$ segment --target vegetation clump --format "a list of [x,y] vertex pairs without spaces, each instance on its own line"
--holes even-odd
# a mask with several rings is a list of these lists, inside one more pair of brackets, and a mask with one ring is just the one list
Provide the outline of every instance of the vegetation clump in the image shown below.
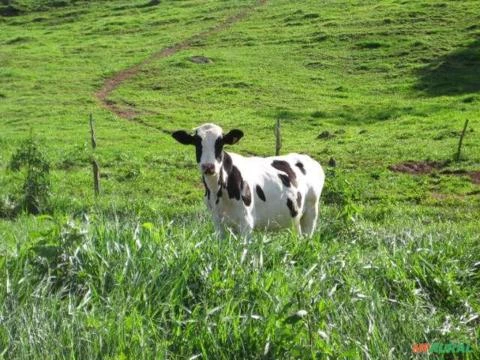
[[50,164],[36,139],[31,136],[23,142],[21,144],[10,160],[9,167],[11,171],[18,172],[25,168],[25,178],[22,189],[23,191],[20,197],[18,205],[20,209],[25,211],[30,214],[38,214],[47,211],[49,202],[50,192]]

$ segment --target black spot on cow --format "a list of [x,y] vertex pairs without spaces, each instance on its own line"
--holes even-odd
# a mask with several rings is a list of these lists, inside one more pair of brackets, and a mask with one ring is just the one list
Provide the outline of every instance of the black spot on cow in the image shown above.
[[278,175],[280,179],[284,185],[284,186],[289,187],[291,186],[291,184],[288,176],[284,174],[278,174]]
[[223,171],[220,171],[218,183],[219,189],[220,192],[221,190],[221,189],[226,187],[226,185],[223,180]]
[[293,201],[289,198],[287,200],[287,207],[289,208],[291,216],[294,217],[296,217],[298,215],[298,211]]
[[[251,190],[248,184],[244,182],[240,171],[237,167],[233,165],[231,157],[228,153],[224,153],[224,157],[223,166],[225,173],[227,176],[226,184],[223,186],[226,188],[229,198],[238,200],[242,199],[246,206],[250,206],[252,199]],[[224,180],[220,180],[221,182]]]
[[300,192],[297,192],[297,204],[298,208],[301,208],[302,198],[302,196]]
[[210,199],[210,191],[205,181],[205,179],[206,178],[202,177],[202,181],[205,188],[205,192],[204,196],[208,198],[209,201]]
[[295,164],[305,176],[306,172],[306,171],[302,162],[299,161]]
[[252,201],[250,188],[248,184],[246,183],[244,183],[242,194],[242,199],[244,203],[246,206],[250,206],[251,202]]
[[240,200],[241,195],[241,192],[243,188],[243,180],[240,172],[236,166],[232,166],[231,171],[228,175],[226,188],[230,199],[235,198],[233,199]]
[[222,154],[223,150],[223,141],[222,137],[220,137],[216,139],[215,144],[215,158],[219,161],[221,161]]
[[226,152],[224,153],[223,166],[226,174],[229,175],[231,173],[233,164],[231,156]]
[[271,165],[278,170],[285,173],[287,175],[281,174],[279,174],[280,179],[281,179],[283,184],[288,187],[289,187],[291,183],[293,186],[297,186],[296,175],[295,173],[288,162],[281,160],[274,160]]
[[200,136],[196,134],[192,137],[194,138],[194,143],[196,150],[196,159],[197,163],[200,163],[201,158],[202,154],[202,140]]
[[264,193],[262,189],[259,185],[256,185],[256,192],[258,196],[261,200],[266,201],[266,198]]
[[222,187],[220,187],[217,193],[216,204],[218,204],[220,200],[220,199],[223,195],[222,191]]

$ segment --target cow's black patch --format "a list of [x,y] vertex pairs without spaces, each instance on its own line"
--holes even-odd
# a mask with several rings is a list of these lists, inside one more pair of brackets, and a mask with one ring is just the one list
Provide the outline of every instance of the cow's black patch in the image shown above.
[[205,179],[206,178],[202,177],[203,184],[205,188],[205,192],[204,196],[208,198],[209,201],[210,199],[210,191],[205,181]]
[[258,196],[261,200],[266,201],[266,198],[264,193],[262,189],[259,185],[256,185],[256,192]]
[[219,187],[219,190],[223,189],[221,188],[226,188],[226,185],[223,179],[223,171],[220,171],[218,183]]
[[223,149],[223,139],[224,138],[220,137],[216,139],[215,144],[215,157],[218,161],[222,161],[221,160]]
[[305,176],[306,172],[306,171],[302,162],[299,161],[295,164]]
[[200,163],[201,158],[202,154],[202,140],[200,136],[196,134],[192,137],[194,138],[194,142],[196,149],[196,157],[197,163]]
[[218,204],[220,200],[220,199],[223,195],[222,190],[222,188],[220,187],[217,193],[217,195],[216,202],[214,203]]
[[297,192],[297,204],[298,208],[301,208],[302,198],[302,196],[300,192]]
[[291,216],[294,217],[296,217],[298,215],[298,211],[293,201],[289,198],[287,200],[287,207],[289,208]]
[[248,184],[246,183],[244,183],[242,194],[242,199],[244,203],[246,206],[250,206],[251,202],[252,201],[250,188]]
[[290,180],[288,176],[284,174],[278,174],[279,177],[282,182],[286,187],[290,187],[291,185]]
[[235,198],[233,199],[240,200],[242,188],[243,188],[243,180],[240,172],[236,166],[232,165],[231,171],[228,175],[226,188],[230,199]]
[[[284,185],[288,187],[289,187],[291,183],[293,186],[297,186],[296,175],[295,173],[288,162],[281,160],[274,160],[271,165],[278,170],[283,172],[287,175],[279,174],[280,178],[284,184]],[[288,182],[284,180],[284,175],[288,180]]]
[[229,198],[238,200],[242,199],[246,206],[250,206],[252,199],[251,190],[248,184],[244,182],[240,170],[234,165],[233,165],[231,156],[225,152],[223,156],[223,168],[227,177],[226,183],[223,182],[223,174],[221,175],[220,184],[220,189],[226,188]]
[[226,152],[225,151],[223,158],[223,167],[227,175],[228,175],[231,173],[233,164],[231,156]]

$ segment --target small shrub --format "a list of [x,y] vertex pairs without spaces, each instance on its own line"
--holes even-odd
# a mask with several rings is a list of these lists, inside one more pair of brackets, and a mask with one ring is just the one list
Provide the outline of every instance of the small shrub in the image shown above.
[[85,268],[89,264],[82,247],[87,241],[87,235],[86,224],[80,224],[72,220],[63,223],[53,220],[49,216],[45,216],[46,220],[51,219],[53,225],[49,230],[42,232],[30,249],[29,257],[33,272],[32,275],[36,276],[38,281],[47,279],[51,290],[63,293],[74,293],[81,294],[85,292],[85,274],[89,272]]
[[15,202],[10,196],[6,195],[0,195],[0,218],[10,218],[14,217],[16,211],[16,207]]
[[327,169],[325,190],[322,195],[323,201],[327,204],[335,205],[339,206],[340,210],[337,217],[345,224],[353,222],[361,214],[361,209],[358,204],[359,200],[359,196],[358,192],[343,175],[334,168],[332,169]]
[[47,210],[50,194],[50,182],[49,175],[50,165],[39,145],[37,140],[31,136],[24,141],[13,155],[9,164],[9,168],[13,171],[19,171],[23,168],[26,168],[25,180],[23,186],[23,193],[20,200],[19,207],[31,214],[38,214]]

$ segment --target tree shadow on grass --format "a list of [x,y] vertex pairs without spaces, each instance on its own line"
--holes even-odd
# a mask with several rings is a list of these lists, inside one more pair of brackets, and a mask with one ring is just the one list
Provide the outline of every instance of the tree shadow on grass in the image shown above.
[[419,71],[419,80],[416,86],[417,89],[422,91],[431,96],[454,95],[459,95],[476,92],[480,92],[480,38],[473,42],[467,47],[453,52],[434,61]]

